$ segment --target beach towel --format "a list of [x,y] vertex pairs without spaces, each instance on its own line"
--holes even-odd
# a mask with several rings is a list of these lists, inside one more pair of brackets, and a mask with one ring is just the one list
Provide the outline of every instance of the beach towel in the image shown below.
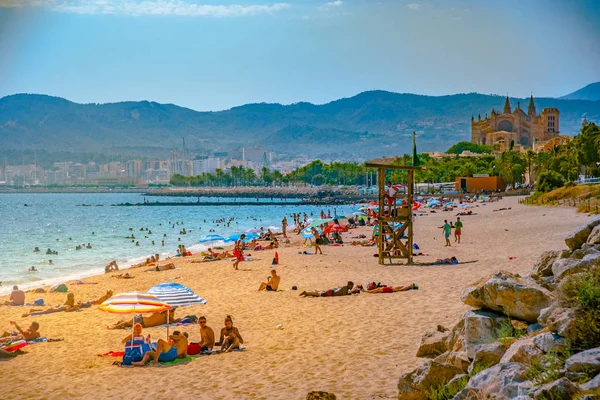
[[98,357],[123,357],[125,353],[121,351],[109,351],[109,352],[101,354],[97,354]]

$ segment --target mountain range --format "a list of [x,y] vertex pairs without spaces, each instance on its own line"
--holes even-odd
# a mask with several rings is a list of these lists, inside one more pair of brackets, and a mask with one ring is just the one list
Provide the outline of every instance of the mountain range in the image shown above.
[[[0,156],[9,151],[13,155],[28,150],[44,150],[50,153],[57,152],[115,154],[121,157],[167,157],[171,150],[181,148],[184,137],[188,154],[207,154],[212,151],[231,151],[239,148],[260,145],[267,150],[291,156],[301,154],[328,159],[364,159],[412,152],[412,132],[417,131],[419,151],[443,151],[458,141],[470,140],[470,118],[479,115],[483,118],[493,109],[502,110],[505,97],[474,93],[439,96],[430,96],[382,91],[370,91],[320,105],[303,102],[287,105],[262,103],[245,105],[218,112],[201,112],[174,105],[145,101],[102,104],[79,104],[61,98],[34,94],[18,94],[0,98]],[[534,98],[539,113],[546,106],[560,109],[560,134],[574,135],[579,131],[583,117],[593,121],[600,121],[600,81],[561,98]],[[519,103],[526,111],[529,99],[510,98],[512,109]]]

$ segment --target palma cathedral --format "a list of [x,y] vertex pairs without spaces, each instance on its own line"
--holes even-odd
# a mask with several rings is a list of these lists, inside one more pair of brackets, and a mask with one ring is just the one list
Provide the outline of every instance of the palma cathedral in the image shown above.
[[479,115],[476,121],[473,115],[471,120],[472,142],[474,143],[492,146],[495,152],[501,152],[509,149],[512,141],[514,150],[521,151],[532,149],[536,151],[545,151],[557,144],[561,144],[568,140],[569,136],[561,136],[559,128],[559,110],[555,108],[544,108],[541,114],[537,113],[533,97],[530,97],[527,113],[521,109],[520,101],[513,112],[507,95],[502,113],[492,109],[490,117],[486,113],[485,120]]

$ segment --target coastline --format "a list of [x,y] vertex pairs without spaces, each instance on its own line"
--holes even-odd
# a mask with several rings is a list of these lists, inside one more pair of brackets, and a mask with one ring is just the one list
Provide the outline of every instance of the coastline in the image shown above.
[[[230,261],[191,263],[198,255],[170,260],[178,269],[160,272],[143,272],[144,268],[127,269],[137,278],[125,280],[111,278],[111,274],[96,275],[82,280],[98,284],[69,286],[79,302],[97,298],[110,288],[116,293],[133,290],[146,291],[155,284],[168,281],[182,283],[207,300],[209,304],[179,309],[176,316],[205,315],[212,329],[220,329],[225,314],[232,315],[249,347],[244,352],[204,357],[187,364],[161,368],[119,368],[111,365],[114,360],[95,356],[110,350],[120,350],[120,341],[127,331],[111,331],[104,328],[117,320],[120,316],[102,313],[95,307],[75,313],[56,313],[33,318],[21,318],[22,308],[0,307],[0,321],[15,320],[22,325],[34,320],[40,323],[42,334],[48,337],[65,337],[65,342],[35,344],[26,348],[27,353],[10,361],[12,369],[3,371],[3,379],[11,382],[10,398],[57,398],[67,394],[78,397],[170,398],[174,396],[225,399],[267,398],[278,399],[302,398],[311,390],[323,390],[335,393],[340,398],[397,398],[396,382],[399,376],[422,362],[414,356],[423,331],[434,328],[441,320],[446,327],[454,324],[466,310],[459,297],[462,287],[499,268],[524,275],[542,251],[564,247],[564,235],[588,218],[571,209],[530,207],[517,204],[517,198],[507,198],[477,209],[478,215],[464,217],[463,244],[445,248],[439,225],[446,218],[455,218],[454,213],[442,212],[416,217],[416,242],[428,256],[416,258],[422,263],[453,255],[461,261],[479,261],[455,266],[432,266],[378,265],[373,247],[323,246],[324,256],[297,254],[314,249],[297,245],[278,249],[281,264],[275,267],[282,278],[282,292],[273,293],[257,292],[258,285],[269,274],[274,251],[249,252],[256,261],[240,263],[240,271],[233,270]],[[362,284],[374,280],[393,285],[419,284],[419,290],[390,294],[364,294],[334,298],[301,298],[290,287],[295,284],[302,290],[326,289],[344,284],[349,280]],[[169,382],[189,382],[184,385],[171,385],[170,390],[158,393],[149,385],[129,385],[132,380],[156,380],[158,374]],[[36,294],[49,305],[64,301],[65,294]],[[165,328],[150,328],[143,331],[155,338],[164,337]],[[188,332],[193,341],[199,338],[197,325],[177,328]],[[361,228],[343,236],[346,242],[359,233],[369,234],[369,228]],[[56,355],[69,353],[69,363]]]

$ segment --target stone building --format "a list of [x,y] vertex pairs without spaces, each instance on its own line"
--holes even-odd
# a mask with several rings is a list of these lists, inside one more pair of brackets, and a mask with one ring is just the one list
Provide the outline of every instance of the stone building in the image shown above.
[[471,120],[472,142],[492,146],[497,153],[509,149],[510,143],[514,142],[514,149],[518,151],[530,149],[536,151],[543,148],[548,141],[564,143],[570,137],[560,136],[559,123],[559,110],[555,108],[544,108],[541,114],[537,113],[532,95],[528,106],[527,113],[522,110],[519,102],[513,112],[508,97],[506,97],[503,112],[501,113],[492,108],[491,116],[486,115],[484,120],[480,114],[476,121],[473,116]]

